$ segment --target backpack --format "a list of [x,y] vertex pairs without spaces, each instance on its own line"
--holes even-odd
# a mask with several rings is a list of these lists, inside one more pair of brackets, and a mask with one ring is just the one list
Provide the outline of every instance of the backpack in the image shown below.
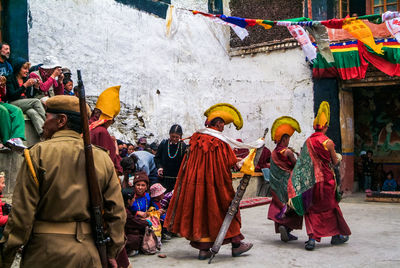
[[158,242],[157,238],[154,232],[151,227],[147,226],[145,230],[145,231],[141,247],[141,251],[146,255],[151,255],[156,253],[157,252],[157,248]]

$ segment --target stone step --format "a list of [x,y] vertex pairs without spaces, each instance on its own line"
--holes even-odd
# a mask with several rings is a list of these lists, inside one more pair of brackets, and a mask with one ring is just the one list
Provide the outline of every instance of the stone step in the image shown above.
[[[6,186],[2,194],[6,197],[12,194],[17,178],[18,172],[23,160],[22,153],[12,152],[10,153],[0,153],[0,171],[4,171],[6,175]],[[24,114],[25,124],[25,129],[26,141],[24,141],[24,144],[29,147],[39,142],[40,138],[36,132],[29,118]]]

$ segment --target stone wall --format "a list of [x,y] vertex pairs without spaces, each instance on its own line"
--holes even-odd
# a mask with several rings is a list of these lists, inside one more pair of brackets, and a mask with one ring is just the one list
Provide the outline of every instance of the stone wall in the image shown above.
[[[232,127],[227,127],[228,135],[248,141],[258,138],[262,134],[265,127],[270,127],[274,119],[283,115],[292,115],[301,123],[303,134],[294,136],[292,142],[294,147],[299,149],[307,135],[312,133],[313,105],[313,97],[311,71],[305,62],[303,52],[298,48],[245,57],[229,58],[230,29],[226,26],[215,24],[207,18],[178,9],[174,21],[175,34],[168,39],[165,35],[165,20],[111,0],[30,0],[29,47],[30,59],[33,64],[40,63],[47,54],[57,56],[61,63],[72,70],[81,69],[87,92],[93,101],[106,87],[120,84],[122,108],[116,124],[111,129],[114,135],[125,140],[135,140],[138,136],[145,135],[159,140],[167,136],[170,125],[178,123],[184,127],[184,136],[188,136],[203,125],[205,119],[202,114],[210,106],[219,102],[229,102],[236,106],[241,112],[245,122],[243,129],[238,132]],[[207,0],[177,0],[172,2],[176,7],[180,7],[207,11]],[[224,12],[229,15],[229,5],[224,1]],[[271,149],[273,145],[269,140],[268,145]]]

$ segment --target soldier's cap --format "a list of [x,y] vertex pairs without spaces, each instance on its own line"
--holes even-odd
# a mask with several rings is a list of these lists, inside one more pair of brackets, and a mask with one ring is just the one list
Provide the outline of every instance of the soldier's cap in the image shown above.
[[[64,114],[71,115],[80,116],[79,98],[75,96],[63,95],[57,95],[48,99],[45,104],[46,104],[46,112],[56,114]],[[87,104],[87,109],[88,113],[90,113],[90,109],[88,105]]]

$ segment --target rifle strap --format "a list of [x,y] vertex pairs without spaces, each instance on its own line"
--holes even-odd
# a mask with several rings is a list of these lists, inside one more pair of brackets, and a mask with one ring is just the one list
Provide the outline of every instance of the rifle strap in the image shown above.
[[28,149],[25,149],[24,152],[25,159],[28,166],[28,168],[34,180],[38,188],[39,186],[39,182],[37,178],[37,176],[35,170],[33,166],[32,160]]

